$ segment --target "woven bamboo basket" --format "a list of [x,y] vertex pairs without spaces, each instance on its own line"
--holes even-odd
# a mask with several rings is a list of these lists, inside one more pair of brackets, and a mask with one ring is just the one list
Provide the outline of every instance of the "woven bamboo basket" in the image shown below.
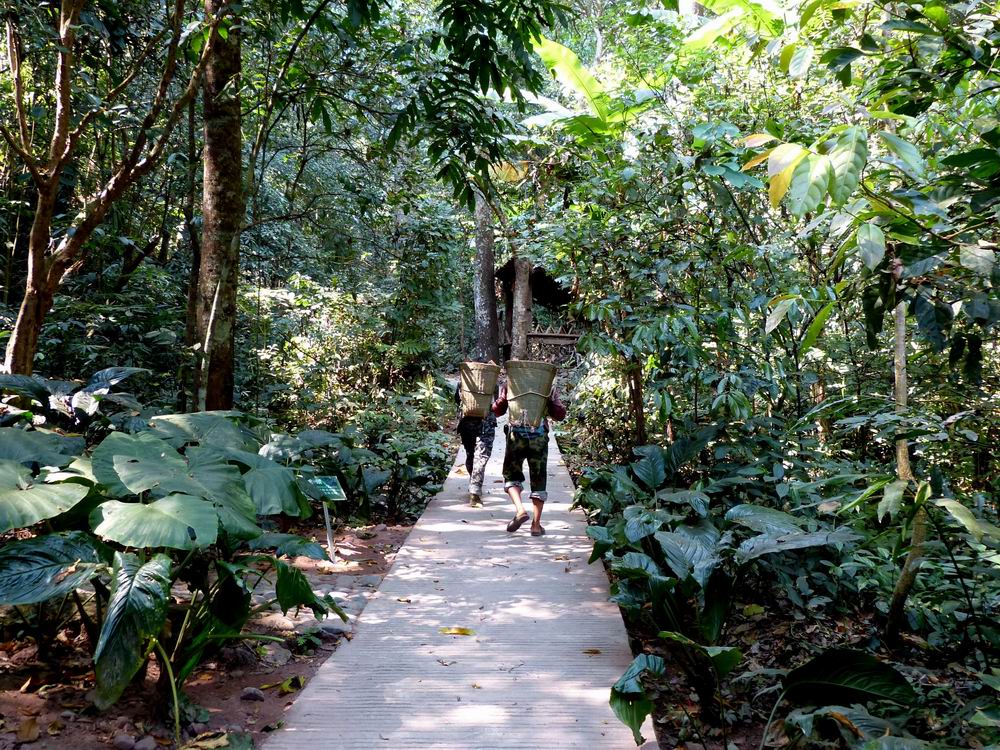
[[505,363],[508,380],[507,391],[510,421],[511,425],[524,425],[537,428],[544,419],[548,400],[557,370],[556,366],[546,362],[511,360]]
[[461,406],[463,415],[473,417],[485,417],[490,410],[497,381],[501,368],[493,363],[487,364],[476,362],[464,362],[459,366],[461,385]]

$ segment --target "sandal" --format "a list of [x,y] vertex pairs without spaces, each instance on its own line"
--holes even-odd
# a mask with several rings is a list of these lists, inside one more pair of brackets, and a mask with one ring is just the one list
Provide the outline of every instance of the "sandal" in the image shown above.
[[516,515],[508,524],[506,528],[508,532],[516,532],[524,523],[530,519],[530,515],[526,512],[522,515]]
[[533,528],[530,530],[531,535],[536,537],[545,535],[546,531],[543,527],[539,525],[537,529]]

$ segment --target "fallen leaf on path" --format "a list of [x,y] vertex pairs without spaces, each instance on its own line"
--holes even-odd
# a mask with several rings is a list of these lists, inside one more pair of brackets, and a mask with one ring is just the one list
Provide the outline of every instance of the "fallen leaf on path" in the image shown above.
[[27,693],[31,684],[33,677],[29,677],[21,686],[18,691],[23,694]]
[[436,660],[445,667],[450,666],[456,663],[458,663],[454,660],[448,660],[441,658],[440,658]]
[[271,732],[275,731],[279,729],[284,725],[284,721],[279,720],[279,721],[268,724],[262,727],[262,732]]
[[396,599],[400,602],[403,603],[412,603],[412,601],[410,598],[401,597]]
[[229,735],[221,732],[211,732],[202,734],[184,746],[184,750],[216,750],[230,747]]
[[21,743],[29,743],[38,740],[40,736],[40,729],[36,719],[33,717],[22,721],[18,728],[16,735],[17,741]]
[[555,561],[565,561],[570,560],[570,556],[563,554],[557,556],[553,558]]
[[482,686],[476,683],[472,683],[472,688],[475,689],[482,689]]
[[47,728],[47,732],[49,736],[55,736],[59,734],[65,727],[64,722],[58,719],[56,719],[49,724]]
[[751,604],[743,607],[743,614],[748,617],[750,617],[763,614],[765,610],[763,606],[756,604]]
[[453,635],[470,636],[475,635],[475,631],[466,627],[442,627],[438,629],[440,633],[448,635]]
[[270,683],[261,686],[260,690],[268,690],[277,687],[280,695],[286,695],[302,689],[305,684],[305,678],[297,675],[288,678],[282,682]]
[[593,648],[583,649],[582,653],[589,655],[597,655],[602,653],[601,649]]

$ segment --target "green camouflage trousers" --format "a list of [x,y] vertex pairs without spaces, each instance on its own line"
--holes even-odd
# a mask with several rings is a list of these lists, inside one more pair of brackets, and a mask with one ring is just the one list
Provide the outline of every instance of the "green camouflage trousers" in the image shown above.
[[547,499],[546,485],[547,481],[548,432],[544,430],[536,435],[525,435],[509,428],[505,428],[506,438],[503,468],[504,490],[515,486],[523,490],[524,475],[523,464],[527,459],[529,472],[531,490],[530,499],[543,501]]

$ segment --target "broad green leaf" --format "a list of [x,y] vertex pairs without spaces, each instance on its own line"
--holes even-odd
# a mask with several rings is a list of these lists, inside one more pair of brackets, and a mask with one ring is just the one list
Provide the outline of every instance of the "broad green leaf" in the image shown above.
[[915,177],[922,178],[926,169],[926,165],[918,150],[914,145],[895,135],[886,131],[879,131],[878,134],[892,152],[903,161],[903,162],[911,171]]
[[970,245],[966,244],[961,246],[959,254],[960,264],[965,267],[986,278],[990,278],[996,265],[996,254],[993,249],[979,245]]
[[901,506],[904,493],[909,483],[907,480],[898,480],[890,483],[885,487],[883,494],[883,499],[878,503],[877,514],[878,519],[880,523],[887,514],[894,520]]
[[789,188],[795,169],[795,165],[792,165],[770,178],[768,188],[769,199],[772,208],[777,209]]
[[667,667],[662,657],[646,654],[637,655],[625,672],[611,688],[610,704],[616,716],[632,730],[636,745],[642,744],[641,726],[652,709],[652,703],[646,698],[641,678],[644,673],[648,672],[656,676],[663,676]]
[[707,585],[712,572],[719,562],[719,556],[714,544],[710,545],[700,540],[694,539],[676,532],[661,531],[654,535],[662,550],[669,566],[678,579],[683,581],[690,577],[704,589]]
[[95,372],[82,390],[87,393],[94,394],[105,394],[109,392],[112,387],[125,380],[137,374],[151,372],[145,368],[129,367],[112,367]]
[[707,517],[710,500],[708,495],[702,492],[693,490],[682,490],[680,491],[661,491],[656,494],[656,498],[658,502],[685,504],[689,505],[700,517]]
[[23,464],[38,464],[42,466],[50,466],[63,467],[70,463],[74,457],[83,452],[85,446],[82,438],[74,438],[36,430],[29,431],[18,428],[0,428],[0,460],[7,460]]
[[252,433],[238,421],[243,415],[238,412],[216,411],[158,416],[152,419],[154,433],[165,439],[177,448],[193,443],[219,450],[231,448],[256,452],[262,447]]
[[770,333],[776,329],[785,318],[790,309],[796,300],[794,299],[783,299],[774,307],[768,315],[765,324],[765,333]]
[[865,165],[868,157],[867,132],[859,126],[851,126],[842,133],[830,154],[833,171],[830,189],[830,195],[836,205],[841,205],[849,199],[859,185],[861,172]]
[[816,343],[836,305],[835,301],[826,304],[817,314],[808,328],[799,348],[800,355],[806,354]]
[[603,87],[583,65],[573,51],[554,41],[541,36],[535,40],[533,47],[548,69],[554,72],[558,81],[585,100],[593,113],[603,120],[608,117],[607,96]]
[[645,578],[651,575],[659,575],[661,571],[655,561],[644,553],[628,552],[626,554],[613,560],[612,567],[619,576],[630,578]]
[[652,450],[647,451],[640,461],[633,463],[631,467],[637,478],[649,489],[654,491],[662,485],[666,478],[664,457],[659,447],[653,445]]
[[789,192],[789,207],[794,215],[800,217],[817,209],[827,194],[832,176],[832,166],[829,158],[825,155],[809,154],[807,158],[800,161],[794,169]]
[[626,522],[624,529],[625,538],[630,542],[635,543],[659,530],[665,521],[666,515],[658,511],[652,511],[638,505],[626,508],[624,514]]
[[208,546],[216,542],[220,518],[211,502],[190,495],[172,494],[148,504],[137,502],[129,503],[113,500],[101,504],[92,513],[91,522],[97,535],[128,547],[145,548],[168,548],[185,550]]
[[10,460],[0,459],[0,533],[34,525],[40,521],[60,515],[77,505],[89,492],[88,487],[76,483],[46,484],[33,480],[30,471],[19,463]]
[[681,44],[681,50],[688,52],[705,49],[711,46],[721,37],[729,33],[746,14],[745,9],[738,7],[733,7],[721,15],[707,22],[688,36]]
[[47,406],[50,393],[46,387],[43,380],[34,376],[0,373],[0,393],[11,394],[33,399],[44,407]]
[[856,236],[857,245],[863,262],[869,270],[874,270],[883,260],[886,250],[885,237],[881,228],[869,221],[858,228]]
[[275,593],[278,603],[283,613],[291,609],[303,606],[310,608],[317,619],[323,618],[332,611],[346,621],[348,617],[329,595],[321,599],[313,590],[308,580],[301,571],[280,561],[276,561],[277,576]]
[[104,570],[106,566],[99,558],[91,537],[83,532],[70,532],[63,534],[54,534],[7,542],[0,550],[0,604],[5,605],[33,604],[66,594],[84,585],[93,577]]
[[842,528],[834,530],[811,532],[795,532],[778,535],[767,533],[746,540],[738,547],[737,556],[741,562],[747,562],[760,556],[782,552],[814,547],[848,543],[859,539],[858,535],[847,529]]
[[602,526],[588,526],[586,530],[586,535],[594,541],[594,546],[590,557],[587,563],[592,563],[602,558],[606,552],[614,547],[614,541],[609,528]]
[[783,9],[777,4],[769,0],[706,0],[700,5],[719,15],[735,7],[744,10],[747,14],[746,23],[755,30],[762,32],[768,36],[775,36],[779,34],[783,25]]
[[772,508],[748,504],[742,504],[733,507],[727,512],[725,517],[728,521],[739,524],[759,533],[778,534],[800,532],[801,521],[788,513]]
[[104,621],[94,655],[96,682],[95,704],[101,709],[106,709],[118,700],[143,663],[150,640],[158,635],[164,625],[171,585],[171,561],[166,555],[157,555],[144,565],[134,554],[118,552],[115,556],[112,589]]
[[317,543],[296,535],[280,533],[265,533],[248,542],[249,549],[256,551],[267,549],[274,549],[276,555],[281,556],[296,557],[301,556],[317,560],[327,560],[328,556],[323,547]]
[[905,705],[911,705],[917,698],[915,691],[898,671],[867,653],[849,649],[835,648],[826,651],[805,664],[793,670],[784,678],[783,683],[786,698],[794,703],[820,705],[836,702],[850,703],[874,700],[886,700]]
[[710,659],[718,676],[723,678],[732,671],[740,662],[742,658],[742,652],[737,647],[711,646],[701,645],[680,633],[673,631],[662,631],[658,633],[658,637],[679,643],[700,652]]
[[949,499],[942,499],[935,502],[937,506],[945,509],[957,521],[970,532],[977,541],[981,541],[985,536],[996,541],[1000,541],[1000,527],[978,518],[973,514],[971,510],[957,501]]
[[294,517],[299,515],[299,508],[295,473],[290,469],[262,456],[243,451],[229,450],[226,454],[230,459],[250,469],[241,477],[248,493],[255,503],[257,515],[271,515],[284,514]]
[[807,75],[813,59],[814,54],[814,50],[812,46],[805,45],[801,46],[797,46],[789,61],[788,70],[789,77],[794,80],[804,79]]
[[170,444],[149,432],[143,432],[133,435],[118,432],[114,432],[104,439],[94,450],[91,457],[93,474],[99,483],[104,486],[112,497],[121,497],[134,493],[121,480],[115,468],[115,457],[143,459],[161,467],[160,471],[172,469],[183,472],[185,467],[185,461]]

